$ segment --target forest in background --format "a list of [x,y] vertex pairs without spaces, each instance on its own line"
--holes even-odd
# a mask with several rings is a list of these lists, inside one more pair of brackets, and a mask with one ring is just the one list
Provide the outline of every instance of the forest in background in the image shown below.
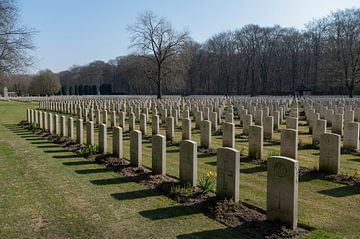
[[[164,62],[164,72],[163,93],[188,95],[193,94],[218,94],[283,95],[292,94],[298,86],[304,86],[312,90],[312,94],[359,94],[360,70],[360,9],[346,9],[336,11],[325,17],[308,23],[303,29],[285,28],[278,25],[267,27],[250,24],[236,30],[218,33],[203,43],[198,43],[190,38],[173,56]],[[55,93],[66,95],[113,94],[156,94],[156,85],[149,80],[148,73],[155,66],[145,59],[149,56],[136,53],[130,55],[118,57],[107,62],[95,61],[83,66],[74,66],[67,70],[55,74],[59,80],[61,85]],[[11,77],[10,90],[16,91],[22,94],[40,94],[41,89],[34,92],[30,84],[36,84],[32,76],[17,75]]]

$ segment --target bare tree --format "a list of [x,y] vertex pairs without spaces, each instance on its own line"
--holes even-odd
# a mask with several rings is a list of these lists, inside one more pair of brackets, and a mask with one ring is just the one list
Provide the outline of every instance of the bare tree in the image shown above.
[[34,76],[30,84],[30,93],[34,95],[51,95],[55,94],[59,92],[61,88],[60,80],[59,80],[58,76],[49,70],[43,70],[45,71],[41,71],[35,76]]
[[154,64],[154,69],[146,72],[147,78],[152,80],[157,86],[157,98],[162,98],[162,89],[164,81],[169,74],[170,69],[168,67],[164,68],[167,61],[179,52],[187,41],[189,37],[188,31],[180,32],[181,33],[176,32],[168,21],[164,18],[159,18],[151,12],[148,11],[138,17],[137,22],[133,25],[128,27],[128,29],[132,34],[131,42],[133,42],[130,47],[136,48],[141,55]]
[[355,88],[360,82],[360,9],[346,9],[346,10],[334,12],[328,18],[326,30],[327,50],[332,54],[328,56],[331,61],[332,69],[335,69],[338,76],[342,80],[348,91],[350,97],[353,97]]
[[29,51],[33,50],[34,46],[32,41],[32,37],[35,31],[33,30],[21,25],[19,21],[18,10],[16,6],[16,2],[13,0],[0,0],[0,72],[9,73],[13,73],[23,69],[29,66],[34,62],[34,58],[29,54]]

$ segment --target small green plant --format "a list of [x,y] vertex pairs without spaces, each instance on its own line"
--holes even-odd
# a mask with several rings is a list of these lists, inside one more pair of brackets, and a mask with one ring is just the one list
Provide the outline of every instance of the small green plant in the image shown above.
[[169,190],[169,194],[174,195],[179,195],[188,196],[192,194],[192,186],[188,183],[186,184],[175,184],[171,185]]
[[216,178],[217,174],[210,171],[202,176],[199,180],[199,184],[198,186],[202,189],[203,193],[211,192],[215,192]]
[[86,144],[79,152],[80,155],[84,157],[87,157],[95,155],[98,151],[98,147],[99,146],[95,145]]
[[280,153],[276,151],[272,151],[270,152],[268,157],[276,156],[280,156]]
[[40,128],[39,124],[35,122],[32,122],[30,125],[30,130],[35,130],[39,128]]

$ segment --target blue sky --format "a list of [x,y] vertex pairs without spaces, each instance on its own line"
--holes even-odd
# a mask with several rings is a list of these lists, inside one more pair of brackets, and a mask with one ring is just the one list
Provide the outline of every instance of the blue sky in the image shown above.
[[102,60],[107,61],[118,56],[129,54],[132,50],[128,48],[130,41],[130,35],[125,28],[135,22],[137,16],[147,10],[153,11],[156,15],[167,18],[177,30],[188,29],[193,39],[199,42],[203,42],[213,35],[223,31],[236,29],[251,23],[263,26],[271,26],[277,24],[288,27],[302,28],[304,24],[314,19],[322,17],[337,9],[360,7],[360,0],[227,0],[97,0],[18,0],[23,23],[38,30],[34,40],[36,47],[35,55],[39,61],[29,72],[34,72],[47,68],[57,72],[65,70],[74,65],[81,65],[96,60]]

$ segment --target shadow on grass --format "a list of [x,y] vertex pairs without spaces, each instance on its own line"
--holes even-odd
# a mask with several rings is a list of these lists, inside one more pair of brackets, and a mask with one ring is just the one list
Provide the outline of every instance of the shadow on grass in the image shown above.
[[121,184],[134,182],[133,179],[126,177],[116,177],[118,178],[101,179],[91,180],[90,182],[95,185],[108,185]]
[[246,168],[244,169],[240,168],[240,173],[249,174],[253,173],[257,173],[267,171],[267,169],[265,165],[261,165],[259,166],[258,166],[250,168]]
[[40,149],[45,148],[62,148],[60,146],[56,145],[40,145],[42,146],[37,146],[37,148],[42,148]]
[[[44,142],[31,142],[29,143],[37,145],[40,144],[48,144],[52,143],[44,139],[41,140],[44,140]],[[58,147],[58,146],[57,145],[57,147]]]
[[266,146],[275,146],[280,145],[280,142],[270,141],[272,142],[266,142],[263,144],[264,148]]
[[83,160],[85,161],[76,161],[64,162],[61,164],[68,166],[73,166],[84,165],[95,164],[95,162],[91,161],[87,161]]
[[307,182],[320,178],[312,175],[308,175],[304,174],[306,175],[299,175],[299,182]]
[[232,239],[239,238],[237,239],[251,238],[249,235],[243,234],[230,228],[226,228],[222,229],[218,229],[206,231],[197,232],[185,234],[182,234],[175,237],[178,239],[193,239],[195,238],[200,239],[217,238],[228,239]]
[[215,166],[217,165],[217,161],[210,161],[212,162],[207,162],[204,164]]
[[27,133],[25,131],[21,131],[21,133],[14,133],[17,135],[23,138],[25,138],[34,137],[34,133],[31,132]]
[[199,153],[198,156],[198,158],[206,158],[216,156],[216,154],[212,153]]
[[38,137],[40,138],[33,138],[35,137],[29,138],[31,137],[27,138],[21,137],[28,141],[39,141],[40,140],[48,142],[46,139],[42,138]]
[[78,158],[82,157],[79,155],[73,154],[70,154],[66,155],[57,155],[51,156],[56,159],[61,159],[74,158]]
[[171,149],[166,151],[168,153],[175,153],[180,152],[179,149]]
[[348,160],[355,162],[360,162],[360,158],[353,158]]
[[86,169],[76,170],[74,171],[78,174],[87,174],[102,173],[108,172],[112,171],[112,170],[105,168],[96,168],[94,169]]
[[[159,220],[173,218],[178,217],[191,215],[201,213],[200,210],[198,210],[193,207],[187,206],[178,205],[174,206],[165,208],[160,208],[149,210],[147,210],[139,212],[140,215],[146,218],[153,220]],[[213,238],[215,237],[210,237]]]
[[358,185],[347,185],[349,186],[344,186],[336,188],[318,191],[318,193],[329,196],[336,197],[343,197],[350,196],[358,194],[360,194],[360,186]]
[[58,149],[54,150],[45,150],[42,152],[49,153],[61,153],[70,152],[68,150],[62,149]]
[[[119,200],[131,200],[144,198],[149,197],[160,196],[161,194],[155,191],[148,189],[143,189],[145,190],[132,191],[128,192],[116,193],[112,193],[111,196],[116,199]],[[141,212],[140,213],[141,215]]]

